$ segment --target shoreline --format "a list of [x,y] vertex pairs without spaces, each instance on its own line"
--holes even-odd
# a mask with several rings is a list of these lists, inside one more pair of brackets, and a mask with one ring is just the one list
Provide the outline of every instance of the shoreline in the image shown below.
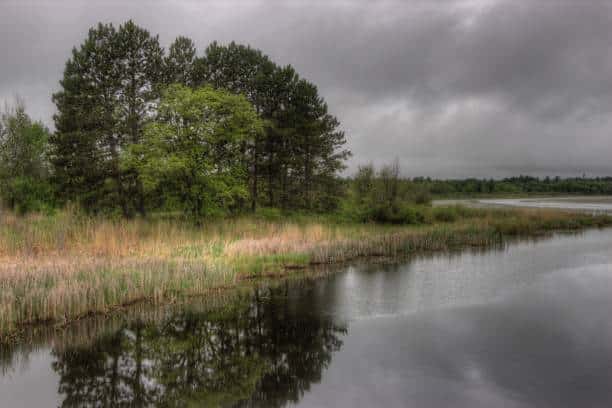
[[612,196],[588,196],[584,195],[568,196],[550,196],[496,197],[476,197],[461,199],[441,199],[432,201],[432,205],[442,207],[452,205],[464,205],[473,208],[499,208],[522,209],[548,209],[569,212],[575,212],[595,214],[612,214]]
[[[292,275],[309,275],[308,269],[321,265],[339,265],[361,259],[389,258],[393,259],[423,253],[440,253],[468,248],[485,248],[504,243],[514,237],[538,237],[555,232],[579,231],[592,227],[612,226],[612,216],[544,210],[472,210],[455,221],[413,226],[390,226],[345,224],[325,225],[314,219],[303,222],[259,222],[249,219],[245,225],[234,226],[233,237],[222,241],[219,234],[212,240],[207,232],[189,236],[191,240],[178,240],[179,233],[167,234],[167,225],[158,228],[162,234],[153,235],[162,240],[157,244],[178,241],[178,248],[192,248],[175,256],[165,257],[162,248],[148,256],[141,254],[134,248],[115,256],[100,254],[92,261],[93,251],[77,254],[83,250],[58,254],[47,248],[44,252],[40,242],[37,256],[21,258],[21,265],[0,268],[0,342],[19,342],[19,333],[30,328],[43,325],[61,327],[90,316],[119,313],[135,304],[150,304],[155,307],[195,297],[206,297],[259,283],[265,279],[275,280]],[[120,223],[108,225],[87,220],[86,225],[96,228],[110,228],[109,233],[119,235],[125,226]],[[197,251],[193,248],[204,235],[210,247],[205,251]],[[140,234],[136,240],[151,252],[151,238]],[[151,226],[146,222],[138,228]]]

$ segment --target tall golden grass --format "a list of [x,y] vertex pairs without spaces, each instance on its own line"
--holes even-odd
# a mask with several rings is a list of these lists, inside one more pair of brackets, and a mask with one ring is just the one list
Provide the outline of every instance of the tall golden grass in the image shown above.
[[315,217],[281,221],[268,221],[250,217],[213,221],[199,227],[176,220],[111,220],[86,217],[66,211],[52,216],[32,215],[21,217],[5,213],[0,216],[0,339],[21,326],[38,322],[64,322],[94,313],[105,313],[119,307],[146,299],[154,303],[168,302],[187,295],[203,294],[233,286],[243,278],[281,272],[286,268],[321,263],[338,263],[358,257],[375,255],[390,256],[404,255],[419,251],[436,251],[467,246],[483,247],[499,242],[504,236],[521,234],[532,235],[553,230],[612,225],[612,217],[539,210],[466,210],[449,209],[455,213],[451,221],[418,226],[389,226],[328,222]]

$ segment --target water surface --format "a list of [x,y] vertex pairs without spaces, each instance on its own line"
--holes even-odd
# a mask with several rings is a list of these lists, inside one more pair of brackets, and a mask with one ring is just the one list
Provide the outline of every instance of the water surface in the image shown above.
[[610,407],[612,400],[612,230],[596,230],[577,235],[563,235],[543,240],[521,242],[489,250],[420,257],[393,264],[364,264],[351,266],[317,280],[298,280],[233,296],[222,305],[197,304],[145,311],[141,319],[88,320],[62,331],[44,330],[32,334],[27,343],[0,352],[0,407],[75,406],[167,406],[438,407]]
[[612,196],[573,196],[569,197],[551,197],[529,198],[509,198],[479,199],[438,200],[434,201],[434,205],[453,205],[458,204],[476,207],[507,207],[553,209],[594,213],[612,213]]

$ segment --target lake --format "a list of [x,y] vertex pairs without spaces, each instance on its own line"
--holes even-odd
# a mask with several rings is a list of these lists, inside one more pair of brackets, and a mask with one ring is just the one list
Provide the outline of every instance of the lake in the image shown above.
[[452,205],[465,205],[475,207],[510,207],[527,208],[554,209],[595,213],[612,213],[612,196],[563,196],[559,197],[518,198],[467,199],[441,200],[435,200],[433,204],[439,206]]
[[14,348],[0,350],[0,407],[78,406],[178,406],[427,407],[610,407],[612,399],[612,229],[517,242],[486,250],[420,256],[391,263],[378,262],[349,265],[314,279],[295,279],[234,294],[214,302],[134,311],[139,320],[126,318],[88,319],[62,330],[46,328],[30,333],[28,341]]

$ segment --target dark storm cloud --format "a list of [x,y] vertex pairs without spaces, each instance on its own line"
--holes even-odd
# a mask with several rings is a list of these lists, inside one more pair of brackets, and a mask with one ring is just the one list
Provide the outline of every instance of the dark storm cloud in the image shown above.
[[581,174],[612,174],[612,3],[604,1],[568,1],[558,0],[507,1],[299,2],[245,1],[241,2],[159,1],[0,1],[0,48],[2,52],[0,99],[19,93],[25,97],[33,114],[50,123],[53,110],[49,95],[56,87],[71,47],[80,43],[89,27],[99,21],[121,22],[129,18],[155,32],[166,46],[178,34],[190,36],[202,50],[211,40],[246,42],[265,51],[281,64],[292,63],[302,75],[316,83],[345,128],[353,154],[351,169],[361,162],[385,163],[398,156],[406,175],[457,176],[499,176],[520,173],[576,175]]

